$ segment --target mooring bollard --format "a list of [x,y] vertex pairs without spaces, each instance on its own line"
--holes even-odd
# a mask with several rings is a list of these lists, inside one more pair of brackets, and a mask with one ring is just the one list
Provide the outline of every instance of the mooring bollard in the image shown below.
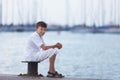
[[31,61],[22,61],[23,63],[27,63],[28,64],[27,67],[27,74],[20,74],[20,76],[41,76],[42,77],[44,76],[40,74],[38,75],[38,64],[40,61],[35,62]]
[[33,76],[37,76],[38,74],[38,62],[28,62],[28,67],[27,74]]

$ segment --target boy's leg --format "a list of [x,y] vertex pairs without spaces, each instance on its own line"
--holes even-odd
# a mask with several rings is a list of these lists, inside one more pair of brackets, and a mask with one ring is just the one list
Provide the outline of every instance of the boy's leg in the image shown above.
[[47,77],[62,78],[64,77],[64,76],[56,71],[55,68],[55,61],[57,53],[56,52],[50,56],[49,59],[50,64],[49,69],[49,71]]
[[49,72],[54,73],[55,71],[55,67],[54,63],[55,65],[56,54],[52,55],[54,56],[50,56],[52,57],[48,60],[50,61]]

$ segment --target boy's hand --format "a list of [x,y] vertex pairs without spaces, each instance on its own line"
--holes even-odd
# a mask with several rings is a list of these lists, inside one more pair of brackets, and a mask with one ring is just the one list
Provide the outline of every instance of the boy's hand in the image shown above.
[[59,49],[63,48],[62,47],[62,44],[60,43],[56,43],[56,47]]

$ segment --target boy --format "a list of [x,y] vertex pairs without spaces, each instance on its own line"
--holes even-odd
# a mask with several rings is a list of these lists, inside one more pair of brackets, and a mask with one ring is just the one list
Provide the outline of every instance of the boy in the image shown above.
[[57,50],[53,48],[56,48],[60,49],[62,48],[62,44],[61,43],[57,43],[53,45],[48,46],[46,45],[45,44],[43,38],[42,38],[46,31],[47,25],[45,22],[41,21],[42,22],[38,22],[36,25],[36,30],[30,37],[27,44],[26,53],[27,53],[26,57],[26,61],[42,61],[47,58],[49,58],[49,60],[50,64],[48,73],[47,77],[56,77],[60,78],[64,77],[63,75],[58,73],[55,69],[54,65],[56,56],[58,52],[57,51]]

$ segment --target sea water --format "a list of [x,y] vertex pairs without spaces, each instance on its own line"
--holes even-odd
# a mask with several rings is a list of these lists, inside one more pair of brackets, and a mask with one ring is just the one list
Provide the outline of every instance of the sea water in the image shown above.
[[[118,34],[94,34],[86,33],[86,34],[67,32],[65,31],[60,33],[53,31],[55,32],[46,32],[45,36],[44,34],[44,39],[46,44],[49,45],[55,44],[56,42],[60,42],[63,44],[63,48],[59,51],[59,53],[56,58],[56,64],[55,66],[57,71],[63,74],[67,77],[87,78],[109,79],[120,80],[120,35]],[[20,62],[23,60],[25,49],[26,44],[28,37],[33,33],[31,32],[0,32],[0,74],[15,74],[26,73],[27,71],[27,65],[28,64]],[[40,63],[39,64],[39,73],[41,73],[46,76],[49,68],[49,59],[47,59]]]

